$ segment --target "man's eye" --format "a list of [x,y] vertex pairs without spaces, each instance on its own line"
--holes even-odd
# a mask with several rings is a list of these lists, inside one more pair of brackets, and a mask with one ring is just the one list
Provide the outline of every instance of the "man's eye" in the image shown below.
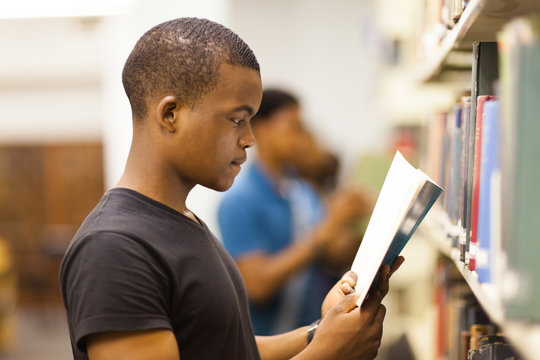
[[234,124],[235,126],[239,126],[243,124],[245,121],[245,119],[231,119],[231,120]]

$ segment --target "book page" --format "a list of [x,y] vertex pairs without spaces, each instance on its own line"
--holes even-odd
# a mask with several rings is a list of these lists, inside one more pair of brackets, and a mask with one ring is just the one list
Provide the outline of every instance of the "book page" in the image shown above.
[[423,181],[418,175],[416,169],[409,164],[398,151],[389,170],[378,198],[363,239],[352,266],[352,270],[358,275],[355,291],[361,294],[357,304],[361,305],[367,295],[372,282],[378,271],[384,257],[400,225]]

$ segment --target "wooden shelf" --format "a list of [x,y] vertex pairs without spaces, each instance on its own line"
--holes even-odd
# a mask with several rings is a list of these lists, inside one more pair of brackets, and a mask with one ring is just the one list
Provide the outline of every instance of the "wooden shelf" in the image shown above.
[[430,51],[431,55],[420,66],[418,70],[419,79],[423,82],[434,81],[445,79],[445,71],[446,61],[451,53],[455,50],[471,49],[474,41],[496,41],[497,35],[504,25],[510,20],[517,17],[540,11],[540,1],[536,0],[471,0],[456,25],[451,30],[450,29],[437,47]]
[[521,321],[513,321],[506,318],[504,312],[504,306],[500,291],[495,285],[489,284],[479,283],[477,277],[476,273],[469,270],[464,263],[459,260],[459,251],[451,246],[447,236],[448,232],[452,230],[445,214],[439,209],[433,209],[431,213],[426,217],[419,230],[432,244],[438,251],[452,260],[480,304],[493,323],[498,325],[515,348],[524,358],[530,360],[537,359],[540,352],[540,324]]

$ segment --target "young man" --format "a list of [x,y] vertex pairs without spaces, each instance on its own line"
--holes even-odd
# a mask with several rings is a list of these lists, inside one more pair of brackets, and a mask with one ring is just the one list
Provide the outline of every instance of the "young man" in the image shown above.
[[350,267],[360,242],[359,235],[354,227],[355,222],[369,213],[371,207],[366,197],[350,189],[339,189],[329,196],[325,205],[314,187],[302,178],[316,173],[317,169],[323,168],[326,152],[320,148],[302,121],[300,104],[296,97],[280,89],[265,89],[259,110],[252,120],[251,125],[257,144],[257,159],[249,166],[223,198],[219,208],[218,218],[225,247],[236,261],[245,283],[250,303],[250,311],[255,333],[262,335],[272,335],[310,324],[320,317],[320,307],[326,295],[346,268]]
[[133,112],[133,140],[125,170],[116,187],[108,191],[82,225],[69,247],[61,268],[61,289],[67,312],[74,359],[146,359],[373,359],[379,346],[385,309],[380,303],[388,288],[389,268],[385,267],[377,290],[361,309],[355,307],[355,294],[348,294],[354,284],[354,274],[349,273],[330,292],[323,307],[323,318],[308,346],[306,327],[273,337],[255,337],[249,319],[246,296],[241,277],[234,262],[204,224],[184,205],[188,193],[197,184],[221,191],[229,188],[246,158],[246,149],[254,144],[248,120],[258,111],[262,91],[258,62],[249,47],[236,35],[221,25],[203,19],[181,18],[158,25],[142,36],[131,53],[124,68],[122,79]]

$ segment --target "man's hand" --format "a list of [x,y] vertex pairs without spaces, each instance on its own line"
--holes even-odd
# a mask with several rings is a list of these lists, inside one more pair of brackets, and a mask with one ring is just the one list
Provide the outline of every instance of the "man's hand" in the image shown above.
[[376,287],[360,308],[355,305],[359,295],[354,293],[353,287],[356,285],[357,275],[351,271],[347,272],[335,285],[328,294],[322,306],[322,319],[315,333],[313,340],[306,349],[305,354],[314,359],[371,360],[376,357],[381,343],[383,321],[386,311],[381,302],[388,292],[389,288],[389,277],[400,267],[404,260],[400,255],[391,266],[383,266],[380,271],[379,279]]
[[382,300],[378,294],[369,298],[361,309],[356,306],[358,295],[353,293],[343,297],[335,306],[331,308],[321,321],[312,341],[306,349],[306,355],[313,359],[370,360],[376,358],[382,335],[382,327],[386,309],[380,302]]
[[[321,309],[322,318],[324,318],[327,312],[347,295],[353,293],[357,279],[357,275],[352,271],[348,271],[333,287],[328,293],[323,302]],[[382,267],[378,282],[375,291],[382,300],[388,292],[389,288],[389,280],[392,275],[402,264],[405,260],[403,256],[398,256],[391,267],[385,266]]]
[[357,275],[353,271],[349,271],[343,275],[343,276],[331,289],[326,296],[324,300],[321,309],[321,314],[323,319],[330,309],[342,300],[345,296],[354,292],[354,286],[356,285]]
[[369,293],[368,297],[375,296],[382,300],[387,294],[389,290],[389,280],[392,275],[402,264],[405,260],[403,256],[398,256],[395,260],[391,267],[387,265],[382,266],[380,272],[377,284],[375,288]]

